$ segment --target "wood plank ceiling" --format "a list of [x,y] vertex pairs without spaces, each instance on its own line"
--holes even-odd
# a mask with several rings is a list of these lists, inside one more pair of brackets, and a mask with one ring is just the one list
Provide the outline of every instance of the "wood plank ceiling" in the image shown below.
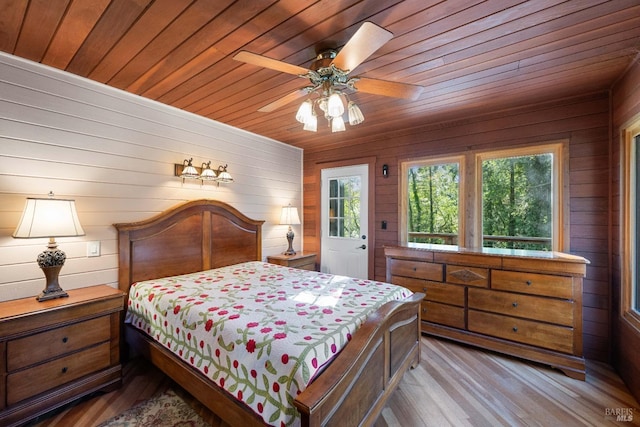
[[[484,0],[333,0],[2,0],[0,19],[0,50],[57,68],[308,150],[318,150],[420,125],[458,119],[465,116],[535,102],[606,90],[622,75],[640,49],[640,0]],[[317,133],[306,132],[294,118],[300,99],[267,114],[257,109],[308,84],[306,79],[232,60],[235,53],[244,50],[308,68],[319,49],[342,47],[366,20],[390,30],[394,36],[350,74],[424,86],[421,96],[414,101],[358,92],[351,96],[364,113],[365,122],[334,134],[320,117]]]

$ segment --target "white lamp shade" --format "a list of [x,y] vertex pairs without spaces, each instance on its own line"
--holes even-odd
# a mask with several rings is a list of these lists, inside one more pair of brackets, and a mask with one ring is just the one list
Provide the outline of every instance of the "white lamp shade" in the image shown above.
[[74,200],[33,198],[27,198],[27,200],[22,217],[12,237],[23,238],[58,237],[76,236],[85,235],[78,218]]
[[300,220],[297,208],[290,205],[288,206],[283,206],[281,214],[280,223],[282,225],[300,225]]
[[315,132],[317,131],[317,117],[315,114],[311,114],[307,119],[304,124],[303,130]]
[[348,106],[348,110],[349,124],[353,126],[353,125],[357,125],[363,122],[364,121],[364,117],[360,109],[353,101],[349,101]]

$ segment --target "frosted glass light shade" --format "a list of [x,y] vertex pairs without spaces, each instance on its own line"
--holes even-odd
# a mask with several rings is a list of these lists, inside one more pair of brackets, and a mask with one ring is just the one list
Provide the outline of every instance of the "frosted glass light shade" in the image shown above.
[[333,92],[328,99],[327,114],[333,118],[341,116],[345,111],[343,102],[339,94]]
[[296,116],[296,120],[301,123],[306,123],[309,118],[311,117],[312,113],[312,104],[311,100],[305,100],[300,106],[297,112]]
[[353,125],[357,125],[363,122],[364,121],[364,117],[360,109],[353,101],[349,101],[348,106],[348,110],[349,124],[353,126]]
[[32,198],[27,198],[26,204],[20,221],[12,236],[16,238],[64,237],[73,236],[80,236],[85,234],[78,218],[74,200],[58,199]]
[[213,171],[210,167],[210,162],[206,163],[202,163],[202,172],[198,178],[204,181],[212,181],[217,179],[217,175],[215,171]]
[[197,170],[192,164],[193,159],[192,158],[188,160],[185,159],[183,162],[183,169],[181,175],[182,179],[187,178],[196,179],[200,177],[200,175]]
[[313,114],[311,114],[304,123],[304,125],[303,130],[315,132],[317,131],[317,115]]
[[340,116],[336,117],[331,120],[332,132],[339,132],[344,131],[346,130],[344,121],[342,117],[343,116]]

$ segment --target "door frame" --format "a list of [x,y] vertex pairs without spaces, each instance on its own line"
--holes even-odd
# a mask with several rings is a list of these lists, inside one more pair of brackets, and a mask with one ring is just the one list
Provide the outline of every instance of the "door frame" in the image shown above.
[[318,265],[321,265],[322,239],[321,240],[322,206],[321,200],[322,194],[321,188],[322,182],[322,169],[326,169],[367,164],[368,166],[368,227],[367,231],[368,241],[368,269],[368,279],[373,280],[375,275],[375,249],[376,245],[375,232],[375,185],[376,157],[372,157],[356,158],[338,161],[319,162],[315,162],[316,190],[318,197],[314,216],[316,225],[315,229],[317,238],[317,249]]

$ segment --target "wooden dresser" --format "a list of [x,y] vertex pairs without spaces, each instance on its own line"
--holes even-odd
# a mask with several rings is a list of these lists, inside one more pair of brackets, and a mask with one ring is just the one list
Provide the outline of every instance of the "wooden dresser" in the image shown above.
[[588,261],[581,257],[555,252],[526,251],[493,249],[472,250],[453,246],[422,245],[418,247],[385,247],[387,281],[425,294],[421,312],[423,332],[553,366],[573,378],[585,380],[585,371],[582,343],[582,283]]
[[120,359],[121,315],[124,305],[124,294],[120,291],[107,286],[95,286],[68,291],[69,297],[40,302],[33,297],[0,303],[0,426],[18,425],[80,397],[98,390],[114,388],[120,385],[122,380],[122,371]]

